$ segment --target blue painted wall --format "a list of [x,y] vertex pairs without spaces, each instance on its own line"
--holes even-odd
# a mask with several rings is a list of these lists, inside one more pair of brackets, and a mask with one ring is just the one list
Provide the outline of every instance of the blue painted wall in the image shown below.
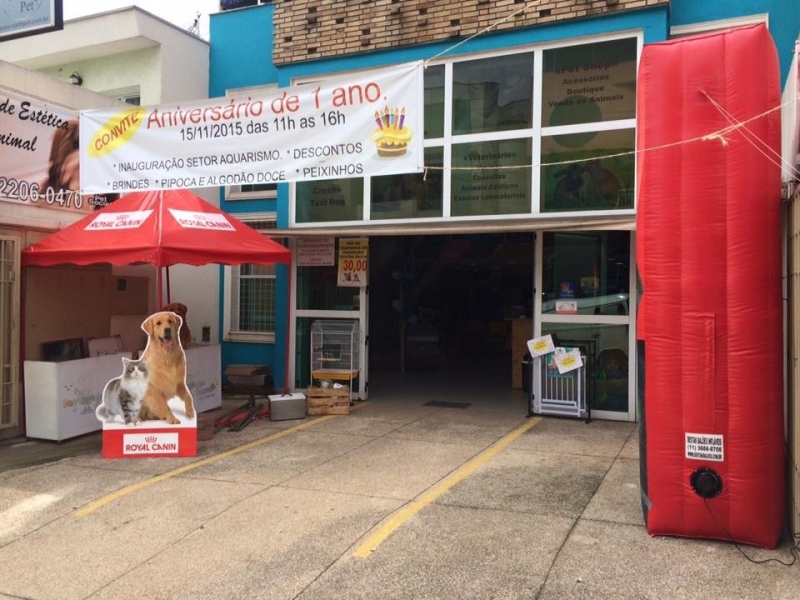
[[210,24],[210,97],[224,96],[227,89],[260,85],[277,81],[277,69],[272,65],[273,47],[273,5],[261,5],[256,7],[228,11],[211,15]]
[[[210,97],[223,97],[228,89],[262,85],[277,82],[278,72],[272,63],[273,33],[272,21],[274,5],[262,5],[250,9],[232,10],[212,16],[210,28],[212,41],[210,60]],[[280,389],[284,386],[285,354],[287,335],[288,269],[280,265],[277,270],[277,306],[276,344],[222,342],[221,357],[223,368],[230,364],[266,364],[271,366],[276,387]],[[222,190],[220,197],[220,207],[235,216],[255,212],[276,212],[281,199],[226,201]],[[224,268],[220,267],[220,307],[228,308],[224,296]],[[224,332],[222,312],[218,321],[219,330]],[[282,189],[279,195],[287,202],[288,192]],[[278,225],[285,228],[289,220],[286,216]]]
[[776,44],[780,60],[782,85],[786,81],[794,43],[800,32],[800,1],[796,0],[671,0],[670,21],[673,26],[749,16],[764,13],[769,14],[769,29]]

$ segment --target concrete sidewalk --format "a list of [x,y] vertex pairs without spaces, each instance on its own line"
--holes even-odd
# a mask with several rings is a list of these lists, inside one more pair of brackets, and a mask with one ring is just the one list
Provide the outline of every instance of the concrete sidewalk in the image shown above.
[[[800,599],[800,565],[753,564],[731,543],[648,536],[640,508],[638,445],[635,424],[529,418],[508,412],[367,403],[345,416],[279,422],[257,421],[238,433],[222,432],[200,446],[199,457],[189,459],[102,460],[96,450],[37,466],[0,472],[0,598],[58,599],[249,598],[318,600],[345,599],[585,598],[610,599]],[[788,539],[778,551],[743,548],[752,559],[791,559]]]

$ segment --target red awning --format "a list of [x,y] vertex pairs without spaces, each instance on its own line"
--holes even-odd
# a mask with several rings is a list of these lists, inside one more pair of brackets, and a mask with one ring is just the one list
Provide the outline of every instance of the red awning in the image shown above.
[[60,264],[84,265],[102,263],[116,265],[151,264],[161,268],[179,264],[197,265],[214,264],[233,265],[247,263],[262,264],[291,263],[291,254],[288,249],[186,190],[169,190],[131,193],[22,251],[23,265],[50,266]]

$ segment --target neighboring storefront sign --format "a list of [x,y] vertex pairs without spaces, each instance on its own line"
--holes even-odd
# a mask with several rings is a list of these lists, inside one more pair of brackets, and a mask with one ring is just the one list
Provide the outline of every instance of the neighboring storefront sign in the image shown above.
[[79,122],[77,113],[64,108],[54,106],[0,89],[0,201],[12,202],[31,206],[85,212],[90,212],[113,201],[114,195],[82,195],[80,191],[79,144]]
[[110,110],[82,111],[81,116],[81,180],[84,191],[103,192],[224,186],[320,180],[422,171],[424,165],[422,117],[423,100],[422,63],[415,63],[343,76],[319,82],[239,96],[152,107],[133,107],[122,112]]
[[338,286],[347,287],[365,287],[367,280],[368,252],[368,240],[365,238],[357,239],[340,239],[339,244],[338,273]]
[[0,5],[0,41],[39,34],[63,29],[63,0],[5,0]]
[[335,266],[335,238],[301,238],[297,240],[297,250],[295,256],[296,263],[298,267],[314,266]]

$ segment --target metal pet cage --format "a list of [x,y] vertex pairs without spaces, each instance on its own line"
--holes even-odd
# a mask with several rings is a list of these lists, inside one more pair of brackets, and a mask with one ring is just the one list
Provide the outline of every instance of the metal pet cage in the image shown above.
[[311,369],[312,385],[318,385],[323,388],[337,382],[347,384],[352,394],[354,382],[357,378],[360,370],[359,353],[360,346],[358,321],[352,320],[333,320],[328,319],[314,321],[311,326]]

